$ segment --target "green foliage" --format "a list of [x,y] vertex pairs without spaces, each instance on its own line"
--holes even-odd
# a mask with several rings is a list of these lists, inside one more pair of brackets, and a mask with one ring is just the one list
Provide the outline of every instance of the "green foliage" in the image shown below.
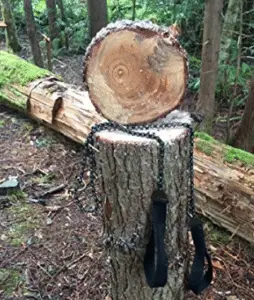
[[0,120],[0,128],[3,128],[5,125],[5,120]]
[[201,63],[201,59],[196,58],[196,57],[191,55],[189,58],[189,66],[190,70],[188,86],[191,91],[193,92],[197,92],[199,91],[200,83],[200,75]]
[[[168,26],[176,22],[182,29],[182,43],[185,48],[192,53],[200,52],[200,48],[202,36],[201,27],[203,18],[204,0],[182,1],[164,0],[136,0],[136,19],[146,20],[150,20],[158,24]],[[107,0],[110,21],[113,21],[121,19],[131,19],[133,8],[132,1],[128,0]]]

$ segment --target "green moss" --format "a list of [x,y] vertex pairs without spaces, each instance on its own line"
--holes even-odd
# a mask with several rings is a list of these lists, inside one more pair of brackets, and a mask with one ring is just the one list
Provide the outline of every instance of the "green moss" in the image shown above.
[[213,147],[211,143],[204,140],[199,140],[196,142],[196,146],[198,150],[204,153],[209,156],[211,156],[213,151]]
[[195,132],[195,137],[199,138],[200,139],[205,141],[214,143],[218,143],[218,141],[217,141],[212,137],[206,133],[204,132]]
[[[15,101],[11,99],[0,90],[0,105],[1,104],[8,106],[8,107],[16,109],[20,111],[24,111],[25,108],[27,103],[27,98],[25,98],[22,94],[22,97],[17,97],[15,100]],[[1,82],[0,84],[0,88],[1,90]],[[0,76],[1,77],[1,74]],[[1,81],[1,78],[0,79]]]
[[42,175],[39,176],[33,179],[33,182],[40,184],[48,184],[52,182],[52,180],[56,179],[55,178],[55,174],[50,172],[48,174]]
[[10,195],[13,204],[8,210],[8,215],[17,221],[12,223],[12,225],[6,233],[8,241],[12,246],[20,246],[28,240],[29,236],[33,231],[35,229],[39,226],[39,220],[37,216],[36,210],[35,210],[33,205],[26,203],[27,194],[15,192]]
[[240,149],[234,148],[232,147],[219,142],[209,135],[204,132],[195,132],[195,137],[199,139],[195,143],[198,150],[210,156],[213,152],[213,146],[216,145],[221,149],[224,161],[230,163],[241,162],[246,165],[254,165],[254,155],[250,153]]
[[235,148],[228,146],[226,146],[224,153],[224,161],[228,162],[229,163],[233,163],[237,161],[239,161],[247,165],[253,165],[254,167],[254,155],[250,153],[240,149]]
[[218,227],[218,226],[213,225],[212,223],[206,220],[207,226],[208,226],[209,238],[214,245],[227,244],[231,241],[231,234],[227,231]]
[[8,53],[4,51],[0,51],[0,88],[5,85],[13,83],[16,83],[21,85],[25,85],[34,80],[47,76],[51,74],[48,70],[42,69],[22,59],[15,55]]
[[0,290],[3,290],[4,292],[4,296],[9,297],[7,296],[12,296],[18,286],[23,283],[24,279],[20,272],[14,269],[0,268]]
[[22,202],[21,201],[26,199],[27,198],[27,194],[24,192],[18,189],[19,190],[15,190],[8,193],[8,196],[10,200],[10,201],[14,202],[12,201],[18,201]]

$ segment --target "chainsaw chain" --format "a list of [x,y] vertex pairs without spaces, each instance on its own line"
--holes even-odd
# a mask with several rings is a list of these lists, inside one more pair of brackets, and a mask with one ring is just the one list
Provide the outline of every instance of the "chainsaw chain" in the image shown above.
[[111,121],[100,123],[93,126],[84,144],[84,159],[81,166],[82,170],[80,174],[77,178],[77,183],[73,190],[75,200],[81,211],[87,211],[82,204],[78,196],[78,190],[85,185],[83,181],[85,172],[89,171],[90,176],[88,185],[90,185],[95,203],[95,208],[89,211],[94,212],[98,210],[100,203],[100,201],[97,195],[95,186],[96,176],[95,146],[94,148],[95,140],[95,134],[105,130],[110,131],[120,131],[129,135],[147,138],[156,140],[159,145],[158,163],[158,167],[157,188],[162,190],[164,185],[164,163],[163,165],[164,158],[165,146],[163,140],[154,133],[148,131],[154,129],[179,128],[183,127],[189,129],[189,140],[190,144],[189,155],[189,166],[188,164],[189,173],[187,173],[189,177],[188,214],[192,219],[195,215],[194,185],[193,151],[194,141],[194,131],[191,125],[187,123],[178,123],[137,125],[122,125]]

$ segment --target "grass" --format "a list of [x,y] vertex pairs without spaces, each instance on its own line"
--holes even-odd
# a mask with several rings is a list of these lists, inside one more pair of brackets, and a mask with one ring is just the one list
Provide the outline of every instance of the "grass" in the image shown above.
[[20,286],[22,283],[24,279],[22,275],[21,275],[19,271],[14,269],[0,268],[0,289],[4,291],[4,296],[9,297],[13,295],[18,286]]

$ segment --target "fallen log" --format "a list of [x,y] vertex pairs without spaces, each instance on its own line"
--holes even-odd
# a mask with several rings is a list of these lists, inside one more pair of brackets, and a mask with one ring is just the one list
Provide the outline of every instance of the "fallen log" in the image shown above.
[[[194,154],[195,162],[195,189],[197,200],[197,205],[201,212],[213,222],[229,230],[232,234],[237,235],[254,244],[254,155],[248,153],[244,151],[227,146],[202,133],[198,133],[196,137]],[[47,93],[48,85],[42,82],[40,83],[44,88],[47,95],[44,99],[44,103],[42,106],[38,98],[38,106],[51,110],[43,115],[51,116],[42,122],[59,132],[77,142],[83,143],[94,124],[105,120],[96,110],[92,104],[87,91],[79,91],[74,87],[61,81],[46,71],[38,68],[13,55],[0,51],[0,103],[19,110],[38,120],[39,118],[34,111],[29,111],[28,106],[30,92],[36,81],[40,78],[50,82],[55,88],[54,96],[57,89],[61,95],[61,105],[53,112],[55,98],[50,97],[52,91]],[[30,74],[26,80],[24,80],[24,70]],[[45,107],[45,101],[50,103]]]
[[84,91],[80,91],[75,87],[62,81],[54,75],[49,72],[34,65],[28,63],[24,60],[14,55],[0,51],[0,103],[25,113],[32,118],[40,121],[44,124],[61,133],[75,141],[83,143],[91,128],[96,123],[106,120],[97,113],[89,98],[88,93]]

